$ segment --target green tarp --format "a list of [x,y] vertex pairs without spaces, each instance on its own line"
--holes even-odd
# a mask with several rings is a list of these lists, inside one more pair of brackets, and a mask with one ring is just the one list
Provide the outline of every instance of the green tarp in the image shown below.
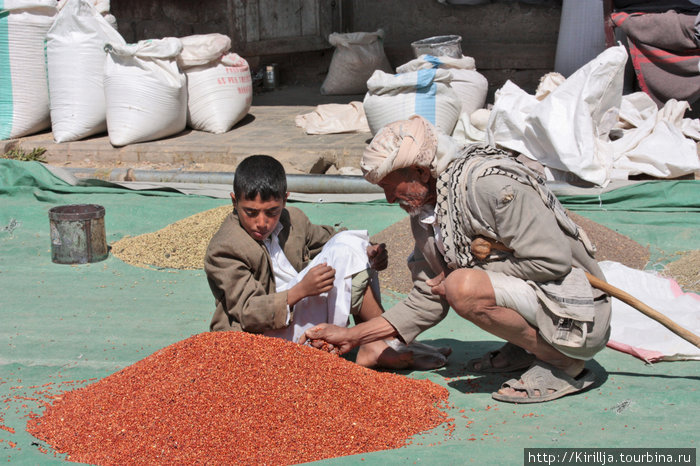
[[[91,203],[103,205],[108,244],[122,237],[154,231],[190,215],[228,203],[222,200],[162,191],[137,192],[111,187],[72,186],[55,178],[39,164],[0,160],[0,401],[0,459],[16,464],[51,464],[65,461],[40,451],[45,445],[24,431],[28,416],[42,412],[34,397],[45,384],[55,393],[91,383],[183,338],[207,330],[214,304],[203,271],[159,270],[132,267],[113,256],[101,262],[82,265],[62,265],[51,263],[48,210],[57,205]],[[448,388],[450,394],[448,414],[454,419],[455,429],[450,435],[442,426],[416,438],[405,448],[325,461],[334,464],[522,464],[525,448],[554,447],[697,447],[698,420],[693,416],[699,403],[700,362],[682,362],[647,365],[630,356],[607,349],[587,364],[599,374],[599,384],[585,393],[538,405],[513,405],[495,402],[489,396],[506,377],[474,375],[465,370],[466,361],[502,343],[450,312],[445,321],[421,335],[420,340],[453,346],[454,352],[445,368],[427,372],[401,372],[409,377],[429,379]],[[642,183],[598,196],[577,196],[562,199],[567,207],[667,254],[680,250],[698,249],[699,202],[697,181]],[[398,206],[375,202],[363,204],[296,204],[315,222],[368,230],[371,236],[406,216]],[[384,305],[389,306],[401,296],[385,296]],[[235,452],[236,439],[232,437],[231,452]]]

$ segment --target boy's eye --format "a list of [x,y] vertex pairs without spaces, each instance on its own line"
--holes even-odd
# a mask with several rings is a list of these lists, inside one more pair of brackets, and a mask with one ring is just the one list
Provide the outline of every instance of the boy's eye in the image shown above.
[[247,216],[253,218],[258,216],[259,211],[255,210],[246,210],[244,211]]
[[273,209],[275,210],[266,211],[265,213],[267,217],[272,218],[276,217],[280,213],[279,209]]

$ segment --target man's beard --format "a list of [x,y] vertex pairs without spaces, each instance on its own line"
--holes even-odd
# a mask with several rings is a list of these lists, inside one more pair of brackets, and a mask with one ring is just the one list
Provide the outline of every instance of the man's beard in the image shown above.
[[422,211],[422,206],[414,206],[400,202],[399,204],[402,209],[403,209],[412,217],[418,216]]

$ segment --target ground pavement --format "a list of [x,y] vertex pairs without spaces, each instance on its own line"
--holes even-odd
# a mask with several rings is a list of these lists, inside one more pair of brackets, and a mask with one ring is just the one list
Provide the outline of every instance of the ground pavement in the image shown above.
[[296,174],[311,173],[323,173],[332,165],[338,168],[347,166],[358,167],[363,148],[371,137],[370,133],[357,133],[322,135],[306,135],[303,130],[295,125],[294,120],[297,115],[311,112],[317,105],[329,103],[348,103],[353,100],[362,100],[363,95],[321,96],[317,86],[283,86],[276,90],[260,91],[254,95],[252,105],[248,115],[231,130],[223,134],[215,134],[188,129],[174,136],[153,141],[118,147],[112,146],[106,133],[78,141],[61,143],[55,143],[50,131],[8,141],[0,141],[0,149],[4,152],[16,146],[28,151],[38,147],[47,148],[46,159],[49,164],[66,167],[97,167],[101,168],[122,167],[165,169],[179,169],[191,171],[234,171],[237,163],[247,156],[253,154],[266,154],[274,156],[283,162],[288,173]]

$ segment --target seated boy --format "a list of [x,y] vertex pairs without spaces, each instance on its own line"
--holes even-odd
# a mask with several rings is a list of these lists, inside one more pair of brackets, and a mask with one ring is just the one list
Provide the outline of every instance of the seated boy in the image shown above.
[[[231,196],[234,208],[210,242],[205,259],[205,271],[216,302],[216,309],[210,325],[211,330],[240,330],[297,341],[308,328],[319,323],[332,323],[346,327],[351,314],[357,323],[368,320],[383,313],[375,270],[387,268],[387,255],[383,245],[370,245],[366,231],[344,231],[337,234],[331,226],[313,225],[300,209],[285,206],[288,195],[284,168],[276,159],[265,155],[254,155],[245,159],[236,169]],[[381,340],[360,346],[356,359],[358,365],[402,368],[412,364],[412,352],[396,352]]]

